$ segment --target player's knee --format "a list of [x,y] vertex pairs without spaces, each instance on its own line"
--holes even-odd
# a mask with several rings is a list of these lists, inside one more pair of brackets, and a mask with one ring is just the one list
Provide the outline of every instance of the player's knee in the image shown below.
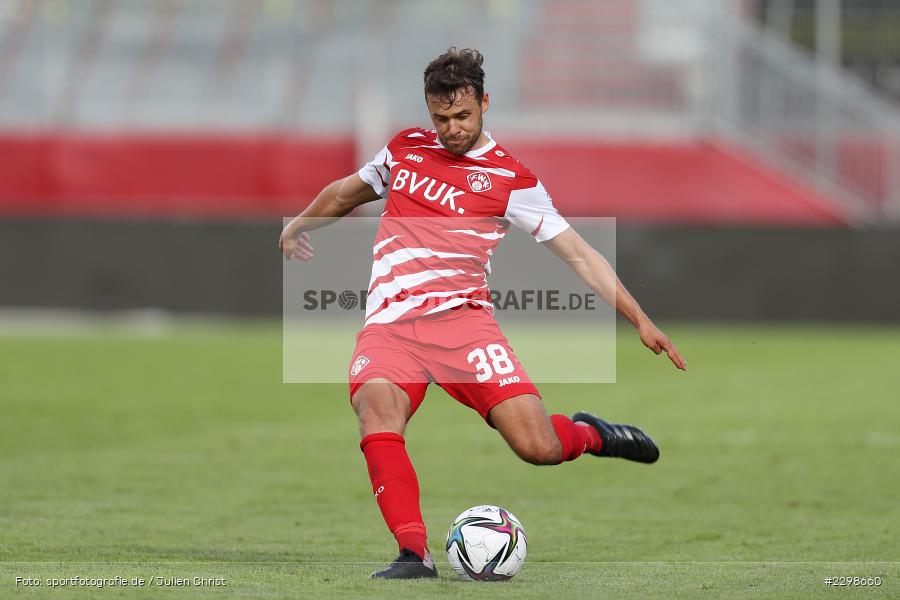
[[366,435],[373,432],[388,431],[402,432],[408,417],[409,408],[408,401],[400,394],[394,393],[391,385],[387,383],[367,383],[362,386],[352,398],[352,404],[358,418],[361,434]]
[[361,432],[365,435],[375,432],[386,431],[402,432],[406,421],[406,415],[402,408],[394,403],[362,402],[357,409],[357,415]]
[[539,465],[553,465],[561,462],[562,454],[562,448],[558,439],[552,438],[537,440],[531,440],[516,447],[514,449],[519,457],[530,464]]
[[406,420],[403,414],[386,412],[366,411],[358,416],[359,429],[362,437],[373,433],[384,432],[392,432],[402,434],[405,428]]

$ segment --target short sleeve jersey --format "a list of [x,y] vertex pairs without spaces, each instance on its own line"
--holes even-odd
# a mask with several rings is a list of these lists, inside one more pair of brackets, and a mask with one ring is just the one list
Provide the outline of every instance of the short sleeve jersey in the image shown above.
[[538,242],[548,241],[570,227],[553,206],[550,196],[535,175],[488,136],[488,144],[461,156],[446,151],[434,131],[415,128],[400,132],[357,174],[380,195],[387,200],[373,248],[373,265],[366,310],[366,325],[388,323],[435,313],[464,305],[479,305],[491,312],[486,275],[490,273],[490,255],[512,224],[526,231]]

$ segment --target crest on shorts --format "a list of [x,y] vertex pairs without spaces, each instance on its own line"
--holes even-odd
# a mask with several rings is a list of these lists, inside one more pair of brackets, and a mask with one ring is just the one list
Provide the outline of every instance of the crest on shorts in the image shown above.
[[490,190],[492,186],[491,180],[487,172],[475,172],[467,176],[467,181],[470,187],[473,192],[484,192]]
[[367,365],[368,365],[370,361],[367,357],[360,355],[356,359],[353,363],[350,372],[352,377],[358,375],[361,370]]

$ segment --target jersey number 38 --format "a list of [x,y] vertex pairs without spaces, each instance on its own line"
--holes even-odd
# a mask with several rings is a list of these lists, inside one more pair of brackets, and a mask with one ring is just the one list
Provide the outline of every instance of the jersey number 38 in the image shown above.
[[488,344],[484,349],[480,348],[473,349],[467,356],[467,362],[470,364],[475,363],[476,373],[476,380],[480,383],[487,381],[496,373],[502,375],[508,374],[514,371],[515,367],[506,350],[501,344]]

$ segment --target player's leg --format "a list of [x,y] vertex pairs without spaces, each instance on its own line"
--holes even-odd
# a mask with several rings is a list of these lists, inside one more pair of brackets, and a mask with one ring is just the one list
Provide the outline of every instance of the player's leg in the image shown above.
[[541,465],[552,465],[576,459],[586,451],[599,451],[602,444],[600,437],[593,428],[573,422],[569,417],[559,414],[548,416],[540,398],[534,394],[521,394],[504,400],[494,405],[488,413],[488,422],[497,429],[513,451],[522,459],[532,464]]
[[646,463],[654,462],[659,454],[654,442],[640,430],[632,426],[610,424],[586,413],[578,413],[571,418],[561,414],[547,415],[537,390],[494,320],[475,310],[448,317],[443,332],[434,326],[436,338],[452,342],[460,330],[471,333],[465,346],[448,347],[446,351],[432,355],[432,373],[441,386],[458,401],[474,409],[498,430],[517,455],[532,464],[554,464],[574,460],[586,452],[598,456],[619,457]]
[[411,407],[409,395],[399,386],[392,383],[387,379],[378,377],[367,380],[357,389],[351,398],[351,402],[358,419],[361,438],[365,438],[367,435],[382,432],[389,432],[402,435],[410,417]]
[[384,378],[372,378],[359,386],[352,395],[351,402],[358,418],[361,437],[360,447],[365,457],[374,495],[385,522],[397,541],[400,553],[397,559],[385,569],[372,574],[372,578],[416,578],[437,576],[427,548],[427,535],[419,504],[420,496],[417,476],[406,450],[403,434],[407,421],[424,396],[424,384],[412,384],[401,387]]
[[[524,460],[533,464],[555,464],[577,458],[586,450],[599,450],[599,438],[595,431],[583,425],[577,425],[565,415],[547,415],[536,388],[492,317],[482,311],[462,310],[438,320],[432,321],[429,332],[434,338],[443,342],[447,349],[439,353],[433,352],[431,358],[432,375],[447,392],[459,402],[474,409],[499,431],[514,452]],[[461,331],[466,333],[465,345],[456,345]]]
[[540,398],[532,394],[522,394],[505,400],[490,408],[487,419],[501,434],[517,455],[531,464],[545,465],[574,460],[584,453],[606,457],[618,457],[642,463],[653,463],[659,458],[659,451],[652,439],[638,428],[630,425],[612,424],[587,413],[577,413],[571,418],[561,414],[547,416]]

